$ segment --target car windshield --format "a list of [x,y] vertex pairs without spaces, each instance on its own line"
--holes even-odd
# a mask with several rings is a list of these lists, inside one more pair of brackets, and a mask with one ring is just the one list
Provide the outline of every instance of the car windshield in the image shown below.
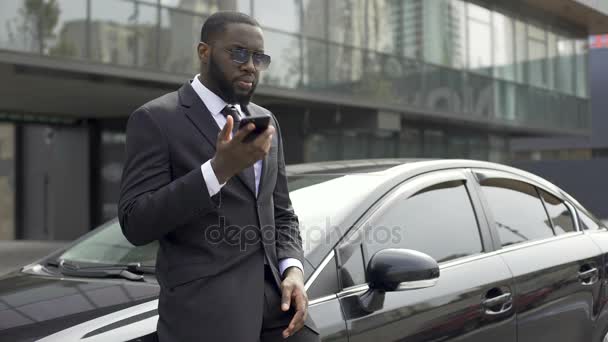
[[[288,186],[293,197],[292,201],[300,220],[304,248],[307,250],[319,244],[315,237],[322,233],[318,229],[325,228],[324,223],[331,222],[329,216],[334,204],[339,203],[350,197],[347,190],[353,188],[347,176],[339,175],[295,175],[290,177]],[[154,266],[159,242],[155,242],[142,246],[133,246],[124,236],[117,219],[113,219],[96,229],[63,253],[58,259],[83,264],[124,265],[131,263],[140,263],[145,266]]]

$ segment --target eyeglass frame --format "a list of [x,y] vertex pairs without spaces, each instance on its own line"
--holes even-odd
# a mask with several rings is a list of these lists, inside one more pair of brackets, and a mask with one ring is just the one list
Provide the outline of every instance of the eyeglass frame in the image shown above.
[[[267,69],[271,63],[271,56],[260,52],[241,47],[234,47],[230,48],[222,47],[220,48],[230,53],[231,60],[238,64],[244,64],[248,63],[250,59],[251,59],[255,68],[262,71]],[[247,60],[242,61],[235,59],[234,50],[247,51]],[[256,65],[256,60],[255,62],[254,56],[258,56],[267,57],[269,61],[265,65],[260,63]],[[200,42],[211,46],[214,44],[204,42]]]

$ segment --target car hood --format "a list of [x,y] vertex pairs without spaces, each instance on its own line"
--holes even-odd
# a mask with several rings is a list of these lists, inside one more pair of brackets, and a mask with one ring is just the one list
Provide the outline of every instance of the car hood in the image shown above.
[[13,272],[0,278],[0,341],[32,341],[95,318],[135,305],[152,300],[158,297],[159,287],[155,284],[140,282],[132,282],[121,279],[96,279],[70,278]]

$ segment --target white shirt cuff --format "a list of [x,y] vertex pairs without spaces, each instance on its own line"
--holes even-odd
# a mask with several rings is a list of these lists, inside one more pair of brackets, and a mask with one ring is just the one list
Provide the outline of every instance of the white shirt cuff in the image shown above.
[[284,271],[288,268],[293,266],[297,267],[304,273],[303,265],[302,264],[298,259],[294,258],[284,258],[279,261],[279,269],[281,276],[283,275]]
[[221,189],[226,183],[220,184],[214,171],[211,165],[210,160],[201,165],[201,171],[207,187],[210,197],[211,197],[218,193]]

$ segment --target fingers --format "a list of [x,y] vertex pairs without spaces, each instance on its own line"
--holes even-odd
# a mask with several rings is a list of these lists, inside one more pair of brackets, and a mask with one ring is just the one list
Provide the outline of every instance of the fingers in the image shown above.
[[252,131],[255,129],[255,125],[253,123],[249,123],[244,127],[238,130],[236,134],[231,138],[234,140],[240,142],[242,142],[245,137]]
[[294,296],[296,311],[294,315],[287,328],[283,332],[283,337],[286,338],[294,334],[302,328],[306,319],[307,313],[307,301],[305,297],[302,293],[295,293]]
[[281,306],[281,310],[284,311],[288,311],[290,307],[291,297],[293,288],[290,286],[284,286],[282,289],[282,298],[281,302],[282,302]]
[[234,124],[233,119],[230,115],[229,117],[228,115],[226,123],[220,132],[218,136],[218,140],[221,141],[229,141],[230,139],[230,133],[232,132],[232,128]]

